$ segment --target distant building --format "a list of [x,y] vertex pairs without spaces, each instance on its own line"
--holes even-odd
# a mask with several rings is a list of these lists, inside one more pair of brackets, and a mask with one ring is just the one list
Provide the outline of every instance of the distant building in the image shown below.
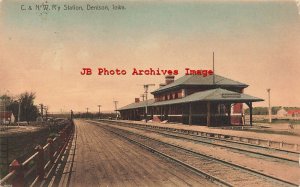
[[280,107],[282,108],[277,111],[277,116],[279,117],[283,117],[287,116],[288,112],[282,107]]
[[0,124],[7,124],[14,123],[15,121],[15,117],[12,112],[8,111],[0,111]]
[[288,116],[297,117],[299,117],[300,115],[300,110],[299,109],[297,110],[288,110],[287,113]]
[[3,111],[4,111],[5,105],[3,100],[1,98],[0,101],[0,112]]
[[148,114],[147,118],[156,121],[162,121],[177,122],[187,124],[192,124],[212,126],[233,125],[243,125],[243,103],[247,104],[250,109],[250,123],[252,126],[252,102],[263,101],[263,99],[244,94],[244,88],[248,87],[248,85],[217,75],[212,75],[204,77],[197,75],[186,75],[174,81],[174,76],[166,76],[166,81],[156,90],[150,93],[154,95],[154,99],[143,101],[136,99],[134,103],[130,104],[119,109],[122,119],[131,120],[141,120],[146,118],[145,109],[147,104]]

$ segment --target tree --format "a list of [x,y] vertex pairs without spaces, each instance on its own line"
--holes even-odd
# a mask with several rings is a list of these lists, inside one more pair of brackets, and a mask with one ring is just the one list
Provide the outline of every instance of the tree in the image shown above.
[[11,102],[9,106],[8,105],[8,110],[12,111],[15,117],[18,118],[19,106],[19,102],[20,104],[20,121],[35,121],[39,114],[39,112],[37,106],[34,105],[35,93],[31,92],[25,92],[21,94],[18,99]]
[[16,119],[17,122],[18,118],[17,120],[18,114],[18,108],[19,104],[18,101],[15,100],[13,101],[7,106],[7,110],[12,112]]
[[271,107],[271,109],[272,115],[276,115],[277,113],[281,108],[281,106],[275,106]]
[[5,104],[6,107],[10,105],[13,101],[13,98],[10,96],[6,94],[5,94],[1,96],[0,95],[0,100],[1,100],[3,104]]
[[36,98],[35,93],[31,92],[31,93],[26,92],[20,95],[21,107],[21,113],[20,117],[21,121],[35,121],[38,116],[38,109],[34,104],[34,99]]
[[[254,107],[252,111],[252,114],[255,115],[267,115],[268,113],[268,108],[266,107]],[[248,111],[250,111],[248,107],[245,111],[245,114],[249,114],[250,112]]]

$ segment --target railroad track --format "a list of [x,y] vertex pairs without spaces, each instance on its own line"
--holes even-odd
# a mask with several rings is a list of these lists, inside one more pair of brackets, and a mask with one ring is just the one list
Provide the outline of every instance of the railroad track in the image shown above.
[[207,145],[220,147],[233,150],[240,153],[261,156],[264,158],[274,161],[278,162],[290,163],[288,164],[298,165],[299,161],[299,153],[297,152],[285,150],[274,149],[252,144],[248,144],[240,142],[232,141],[224,139],[219,139],[211,137],[204,137],[196,135],[189,134],[185,134],[180,132],[176,132],[169,130],[158,129],[148,128],[145,126],[133,126],[129,124],[118,123],[113,123],[113,125],[117,125],[146,131],[160,134],[164,136],[172,137],[177,139],[181,139]]
[[226,186],[292,186],[298,186],[297,184],[262,173],[248,168],[219,159],[214,158],[207,155],[203,154],[190,150],[186,149],[183,147],[167,143],[126,130],[114,127],[110,124],[104,123],[93,123],[98,125],[98,126],[107,130],[124,138],[129,141],[134,143],[155,153],[187,167],[191,170],[198,173],[212,181],[221,185]]

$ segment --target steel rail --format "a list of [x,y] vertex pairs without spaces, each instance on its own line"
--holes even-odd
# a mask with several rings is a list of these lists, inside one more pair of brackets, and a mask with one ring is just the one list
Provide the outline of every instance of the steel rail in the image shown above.
[[[132,134],[154,141],[179,149],[181,149],[187,152],[203,157],[213,160],[214,160],[232,167],[240,169],[253,174],[256,175],[263,177],[269,180],[271,179],[271,180],[282,183],[282,184],[290,186],[298,187],[298,184],[296,184],[292,182],[272,176],[269,175],[243,166],[236,164],[220,159],[201,153],[190,150],[183,147],[160,141],[161,140],[159,140],[152,138],[139,134],[127,130],[116,128],[118,127],[107,126],[109,125],[102,124],[102,126],[105,125],[103,126],[109,127],[113,129],[116,129],[123,132]],[[110,132],[116,133],[115,131],[111,131],[110,129]]]
[[[192,130],[179,129],[167,127],[163,127],[157,126],[132,123],[128,123],[115,121],[103,120],[98,120],[99,122],[104,121],[108,123],[114,124],[116,123],[131,126],[137,126],[144,127],[150,129],[158,129],[174,133],[182,134],[186,135],[186,133],[179,132],[179,131],[194,132],[194,134],[192,134],[188,133],[188,135],[196,137],[198,137],[206,139],[210,139],[215,140],[228,142],[238,144],[244,145],[252,147],[264,149],[269,150],[274,150],[280,152],[300,155],[300,152],[296,151],[289,150],[276,148],[274,147],[270,147],[259,145],[254,144],[241,141],[237,141],[224,138],[211,137],[209,136],[195,135],[195,133],[206,133],[211,134],[208,132],[204,132]],[[226,136],[226,134],[217,134],[220,135]],[[266,140],[260,140],[263,141],[268,141]],[[212,133],[215,134],[217,133]],[[242,138],[244,137],[239,137]]]
[[[208,142],[204,140],[195,139],[187,137],[184,137],[184,135],[188,135],[187,134],[179,133],[177,133],[173,131],[170,132],[173,134],[162,132],[159,130],[146,128],[140,127],[135,127],[126,124],[124,126],[140,130],[148,131],[161,134],[167,136],[183,139],[191,141],[198,142],[204,144],[208,144],[225,148],[236,150],[243,153],[244,152],[245,152],[271,158],[275,159],[282,160],[298,164],[298,162],[300,161],[287,158],[274,155],[265,153],[257,152],[245,149],[232,146],[219,144],[211,142]],[[189,137],[190,136],[200,138],[205,138],[201,136],[199,136],[188,134]],[[178,134],[183,135],[183,136],[179,136],[174,134]],[[122,126],[124,125],[122,124],[120,124],[118,125]],[[218,141],[223,141],[219,139],[218,139]],[[169,132],[171,131],[166,131]],[[260,146],[259,147],[260,149]]]
[[151,152],[168,159],[178,164],[183,166],[197,174],[211,181],[220,185],[225,186],[232,187],[233,185],[219,178],[199,169],[192,166],[177,159],[162,152],[155,149],[151,147],[136,141],[118,133],[114,131],[109,130],[110,132],[122,137],[123,138],[145,149],[146,149]]

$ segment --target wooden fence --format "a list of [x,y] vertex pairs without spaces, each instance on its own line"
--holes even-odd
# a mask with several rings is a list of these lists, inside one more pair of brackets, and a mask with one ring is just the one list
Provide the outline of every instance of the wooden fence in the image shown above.
[[49,142],[44,146],[38,145],[35,149],[36,152],[23,162],[22,163],[17,160],[12,161],[12,162],[9,166],[10,171],[5,177],[1,179],[0,184],[2,186],[7,185],[11,185],[12,187],[35,186],[42,182],[42,181],[53,173],[68,144],[71,140],[71,138],[74,132],[74,124],[70,123],[63,128],[59,133],[59,136],[54,138],[55,139],[50,138],[46,141]]

